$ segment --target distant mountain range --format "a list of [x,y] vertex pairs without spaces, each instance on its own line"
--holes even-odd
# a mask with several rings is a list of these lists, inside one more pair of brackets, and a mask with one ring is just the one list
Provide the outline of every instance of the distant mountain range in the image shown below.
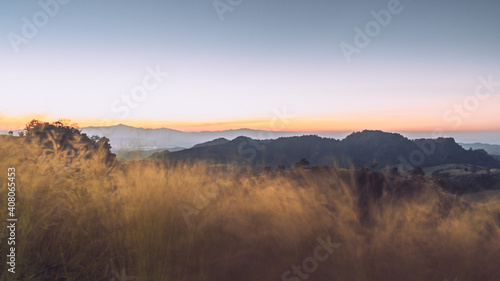
[[331,165],[335,163],[341,167],[347,167],[355,165],[371,166],[379,170],[385,167],[399,165],[427,167],[448,164],[468,164],[491,168],[500,168],[500,162],[492,157],[485,150],[466,150],[451,138],[425,139],[411,140],[399,134],[365,130],[366,131],[352,133],[342,140],[318,137],[313,135],[294,137],[283,137],[272,140],[257,140],[247,137],[238,137],[232,140],[221,138],[200,144],[192,148],[174,152],[158,152],[149,157],[171,161],[207,161],[217,164],[224,164],[233,162],[246,163],[255,166],[273,166],[282,165],[289,168],[304,157],[313,165]]
[[481,149],[485,150],[488,154],[500,156],[500,145],[495,145],[479,143],[474,143],[470,144],[464,143],[459,143],[460,145],[466,149]]
[[[111,140],[110,142],[114,150],[137,150],[170,149],[175,147],[186,148],[190,148],[198,144],[214,140],[214,139],[223,138],[230,140],[240,136],[244,136],[254,139],[275,139],[280,137],[303,136],[304,132],[291,132],[244,129],[217,131],[187,132],[165,128],[151,129],[138,128],[120,124],[120,125],[101,127],[86,127],[82,128],[82,132],[91,135],[105,136]],[[498,154],[500,149],[500,145],[489,145],[485,143],[497,143],[500,136],[500,132],[476,132],[472,133],[456,132],[451,135],[457,135],[456,139],[461,140],[461,144],[467,149],[470,147],[477,149],[481,148],[492,154]],[[322,137],[342,139],[349,135],[352,132],[319,132],[314,134]],[[415,139],[433,135],[430,133],[416,133],[406,132],[405,136]],[[473,139],[485,139],[482,143],[475,141],[475,143],[466,141]]]
[[[165,128],[147,129],[128,126],[122,124],[113,126],[87,127],[81,128],[82,132],[90,136],[95,135],[109,137],[113,150],[141,150],[170,149],[175,147],[188,148],[198,144],[219,138],[223,138],[231,140],[239,136],[245,136],[254,139],[275,139],[281,137],[300,136],[305,134],[302,132],[292,132],[261,130],[244,129],[217,131],[187,132]],[[487,131],[483,132],[451,132],[444,134],[449,137],[453,137],[468,149],[468,147],[479,148],[477,145],[490,144],[497,144],[490,146],[495,149],[495,153],[490,152],[488,145],[484,145],[483,149],[492,154],[498,153],[500,145],[500,131]],[[312,134],[328,138],[343,139],[352,132],[317,132]],[[425,138],[435,134],[432,132],[405,132],[404,135],[412,139]],[[0,130],[0,135],[9,132]],[[24,130],[15,130],[15,135]]]
[[[268,131],[245,129],[218,131],[190,132],[184,132],[176,130],[163,128],[157,129],[151,129],[137,128],[120,124],[120,125],[105,127],[88,127],[82,128],[82,132],[90,136],[95,135],[108,137],[111,140],[112,150],[150,150],[163,148],[166,149],[176,147],[189,148],[201,143],[213,140],[219,138],[233,139],[239,136],[245,136],[257,139],[274,139],[280,137],[301,135],[303,133],[291,132]],[[334,137],[341,137],[347,135],[347,133],[335,133]]]

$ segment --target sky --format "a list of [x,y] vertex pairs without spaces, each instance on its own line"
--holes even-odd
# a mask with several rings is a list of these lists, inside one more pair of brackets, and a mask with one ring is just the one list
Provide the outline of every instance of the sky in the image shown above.
[[435,0],[431,1],[275,0],[187,0],[177,1],[155,0],[25,0],[27,1],[0,1],[0,130],[20,129],[31,119],[54,121],[60,118],[70,119],[82,126],[106,126],[120,123],[140,127],[155,128],[162,127],[190,131],[246,128],[289,131],[350,131],[366,129],[379,129],[389,131],[500,131],[499,107],[500,103],[500,35],[500,1]]

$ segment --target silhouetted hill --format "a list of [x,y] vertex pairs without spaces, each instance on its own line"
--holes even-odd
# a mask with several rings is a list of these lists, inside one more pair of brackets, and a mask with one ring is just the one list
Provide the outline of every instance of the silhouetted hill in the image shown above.
[[217,139],[210,141],[195,145],[193,148],[200,147],[212,146],[216,145],[225,144],[230,141],[224,138],[217,138]]
[[365,130],[366,131],[352,133],[343,140],[324,138],[312,135],[296,137],[284,137],[273,140],[256,140],[246,137],[239,137],[227,142],[213,140],[213,145],[204,145],[181,151],[166,154],[156,153],[150,158],[172,161],[208,161],[223,164],[232,162],[245,163],[256,166],[272,166],[283,165],[288,168],[304,157],[313,165],[331,165],[335,163],[341,167],[358,166],[370,166],[377,162],[376,170],[380,170],[389,166],[403,165],[408,169],[415,166],[426,167],[447,164],[472,164],[495,168],[500,168],[500,162],[489,155],[483,150],[465,150],[451,138],[425,139],[410,140],[399,134]]

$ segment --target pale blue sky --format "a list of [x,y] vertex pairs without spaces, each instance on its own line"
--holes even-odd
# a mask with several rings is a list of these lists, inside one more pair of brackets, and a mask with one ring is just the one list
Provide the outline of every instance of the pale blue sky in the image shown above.
[[[363,28],[373,17],[370,12],[385,9],[390,1],[357,1],[295,0],[281,1],[245,0],[231,12],[226,12],[222,22],[211,1],[73,0],[59,7],[59,11],[27,43],[19,45],[17,54],[8,38],[9,33],[22,34],[23,16],[32,21],[37,12],[43,11],[38,1],[1,1],[0,6],[0,91],[3,100],[0,104],[0,116],[19,116],[36,113],[79,120],[108,118],[120,120],[137,119],[192,121],[262,117],[270,116],[275,108],[285,108],[297,116],[362,114],[376,110],[413,114],[420,108],[425,108],[439,120],[445,110],[474,92],[479,76],[492,75],[500,80],[500,37],[497,30],[500,25],[500,1],[400,1],[402,9],[369,45],[347,62],[339,46],[342,41],[353,45],[356,26]],[[147,74],[146,67],[157,67],[170,75],[124,116],[112,108],[114,102],[122,106],[121,95],[128,95],[135,86],[140,85]],[[494,100],[481,105],[485,113],[480,118],[487,118]]]

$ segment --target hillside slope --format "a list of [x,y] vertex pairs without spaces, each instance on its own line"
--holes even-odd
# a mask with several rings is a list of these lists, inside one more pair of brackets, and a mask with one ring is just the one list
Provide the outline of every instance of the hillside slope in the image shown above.
[[341,167],[348,167],[352,165],[363,166],[370,166],[376,163],[376,169],[380,170],[388,166],[403,165],[406,169],[414,166],[427,167],[446,164],[471,164],[492,168],[500,168],[500,162],[489,155],[483,150],[465,150],[451,138],[425,139],[410,140],[399,134],[365,130],[365,131],[353,133],[342,140],[323,138],[311,135],[298,137],[286,137],[273,140],[256,140],[245,137],[238,137],[231,141],[199,146],[173,153],[154,153],[151,158],[172,161],[207,161],[219,164],[234,162],[248,164],[256,166],[272,166],[283,165],[288,168],[301,159],[306,158],[313,165],[331,165],[335,164]]

